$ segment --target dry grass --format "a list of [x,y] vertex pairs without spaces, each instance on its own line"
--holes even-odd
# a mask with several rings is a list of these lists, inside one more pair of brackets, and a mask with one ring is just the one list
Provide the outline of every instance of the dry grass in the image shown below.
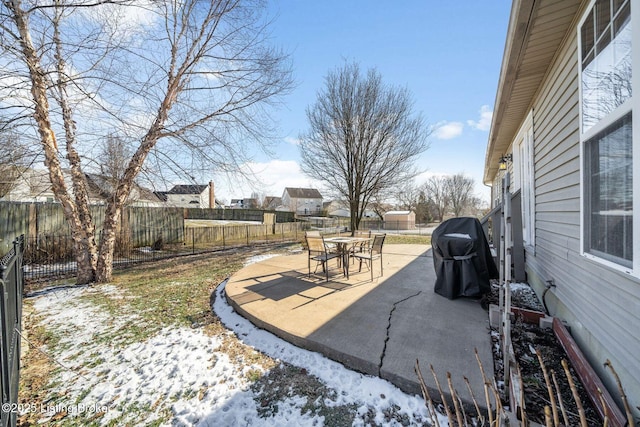
[[385,244],[414,244],[431,245],[431,235],[415,235],[393,234],[387,234],[385,240]]
[[[19,397],[21,402],[45,402],[47,395],[47,387],[50,377],[56,368],[49,357],[36,349],[56,345],[57,338],[39,324],[41,320],[34,313],[30,301],[25,301],[23,307],[23,327],[22,334],[29,341],[28,345],[23,339],[20,376]],[[36,424],[39,413],[35,412],[30,412],[19,418],[18,425],[23,426]]]
[[[184,257],[139,265],[129,269],[115,272],[111,284],[117,291],[113,293],[86,293],[83,298],[100,307],[115,318],[122,317],[128,320],[124,328],[112,330],[108,327],[95,338],[111,345],[123,347],[131,343],[144,341],[166,326],[201,328],[207,335],[220,337],[224,340],[220,350],[229,355],[230,359],[239,363],[258,364],[267,370],[275,366],[276,362],[242,343],[226,329],[211,310],[210,299],[217,285],[240,268],[249,257],[266,252],[278,252],[278,247],[263,247],[258,249],[245,249],[188,257]],[[46,319],[39,318],[32,309],[32,300],[26,298],[23,322],[23,329],[30,343],[28,351],[23,351],[19,395],[19,401],[27,403],[44,403],[58,397],[53,395],[55,373],[61,368],[49,354],[55,354],[58,339],[53,331],[47,328]],[[38,424],[39,412],[22,415],[19,425],[24,426]],[[69,286],[73,279],[70,280],[48,285]]]

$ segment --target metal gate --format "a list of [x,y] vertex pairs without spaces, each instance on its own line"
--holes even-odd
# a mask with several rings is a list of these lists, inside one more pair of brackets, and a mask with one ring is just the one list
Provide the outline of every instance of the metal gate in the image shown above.
[[2,394],[2,409],[0,415],[0,426],[16,426],[18,395],[20,352],[20,341],[22,310],[23,279],[22,262],[24,247],[24,234],[14,241],[13,248],[4,256],[0,260],[0,317],[1,321],[0,330],[0,367],[1,373],[0,386]]

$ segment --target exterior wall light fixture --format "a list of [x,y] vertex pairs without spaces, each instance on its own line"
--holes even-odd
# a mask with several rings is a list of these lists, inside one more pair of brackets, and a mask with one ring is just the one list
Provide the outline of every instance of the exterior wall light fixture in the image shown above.
[[501,155],[499,162],[499,170],[506,170],[507,168],[507,162],[511,162],[512,160],[512,154],[506,154],[502,156]]

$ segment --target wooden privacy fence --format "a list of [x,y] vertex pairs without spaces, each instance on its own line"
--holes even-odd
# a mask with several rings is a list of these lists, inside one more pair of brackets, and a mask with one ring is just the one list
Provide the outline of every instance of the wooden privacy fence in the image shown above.
[[264,242],[283,240],[300,240],[303,236],[303,224],[298,222],[292,223],[258,224],[229,225],[206,227],[185,227],[184,243],[188,246],[216,244],[224,246],[229,245],[248,244],[253,241],[266,241]]
[[222,220],[229,221],[252,221],[263,222],[264,214],[274,214],[277,223],[286,223],[295,221],[295,213],[287,211],[276,211],[257,209],[223,209],[219,208],[213,209],[191,208],[184,208],[184,219]]
[[[371,218],[362,218],[359,226],[359,230],[364,231],[369,230],[383,232],[390,234],[427,234],[430,232],[426,224],[415,224],[411,223],[412,227],[407,227],[407,221],[395,220],[387,221]],[[330,232],[334,231],[339,232],[344,232],[349,230],[350,226],[350,218],[342,217],[310,217],[300,219],[307,223],[310,228],[314,228]]]
[[[224,225],[209,227],[189,227],[181,234],[185,239],[176,242],[165,240],[165,230],[157,229],[146,236],[154,243],[145,245],[134,245],[130,233],[117,234],[113,262],[115,269],[146,261],[154,261],[178,256],[212,252],[234,247],[241,247],[302,241],[306,224],[298,222],[293,223],[268,224]],[[75,275],[77,270],[72,239],[69,235],[50,236],[27,238],[24,256],[24,266],[25,277],[30,280],[50,279],[57,277],[66,277]]]
[[[276,223],[293,223],[295,219],[293,212],[268,211],[256,209],[216,209],[127,206],[122,209],[119,232],[129,232],[132,246],[154,245],[159,230],[163,230],[163,239],[165,243],[184,242],[184,219],[195,219],[237,221],[252,221],[263,222],[265,217],[274,218]],[[0,254],[11,249],[11,242],[17,237],[23,234],[31,238],[43,235],[70,235],[70,230],[64,216],[63,207],[58,203],[41,203],[0,201]],[[98,237],[104,221],[105,205],[91,205],[90,209]]]
[[[17,237],[23,234],[29,238],[46,235],[51,236],[59,236],[70,235],[70,229],[64,217],[62,205],[58,203],[39,203],[5,202],[0,201],[0,252],[7,252],[10,248],[10,243]],[[184,221],[182,208],[130,207],[122,209],[120,225],[121,230],[130,230],[131,238],[134,245],[147,245],[152,243],[157,230],[164,230],[164,240],[176,242],[183,240]],[[91,205],[90,209],[98,237],[102,228],[105,212],[105,205]]]

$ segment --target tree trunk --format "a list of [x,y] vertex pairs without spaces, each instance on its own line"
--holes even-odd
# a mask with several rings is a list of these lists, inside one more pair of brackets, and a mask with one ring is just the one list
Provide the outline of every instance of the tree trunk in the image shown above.
[[25,62],[28,67],[31,81],[31,92],[34,102],[34,119],[37,125],[45,158],[45,165],[49,170],[49,177],[52,184],[52,190],[62,205],[65,216],[70,227],[76,253],[78,274],[77,283],[82,284],[91,282],[95,275],[95,247],[92,251],[91,244],[92,239],[88,237],[80,218],[77,205],[69,195],[58,156],[57,142],[51,124],[47,94],[47,82],[44,71],[41,66],[28,29],[27,20],[18,2],[6,3],[13,13],[13,18],[20,34],[22,52],[25,58]]
[[356,230],[358,230],[360,221],[359,208],[358,204],[355,202],[351,202],[350,205],[350,223],[351,231],[353,232]]
[[84,236],[75,241],[74,240],[75,246],[77,269],[77,273],[76,284],[85,284],[94,282],[96,277],[96,272],[95,268],[97,257],[95,241],[93,239],[89,239]]
[[118,227],[121,209],[117,203],[109,203],[106,210],[101,237],[99,252],[97,259],[96,282],[101,283],[106,283],[111,282],[113,270],[113,262],[116,237],[116,231]]
[[66,142],[67,157],[70,167],[77,217],[77,221],[70,221],[71,227],[78,236],[79,240],[76,245],[76,259],[78,267],[77,282],[81,284],[89,283],[94,280],[97,261],[97,248],[95,240],[95,227],[91,213],[86,177],[81,167],[81,158],[75,147],[76,143],[76,124],[73,118],[73,113],[68,101],[69,96],[67,92],[68,78],[65,70],[66,66],[62,49],[62,43],[59,32],[60,15],[57,11],[54,21],[54,42],[56,47],[55,56],[57,64],[58,78],[56,86],[59,94],[58,101],[61,108]]
[[174,100],[177,81],[173,80],[170,85],[169,90],[152,126],[143,139],[142,143],[132,157],[118,185],[114,191],[113,197],[108,201],[106,209],[97,261],[96,274],[96,283],[106,283],[111,281],[113,270],[113,259],[115,247],[116,233],[120,219],[120,213],[129,195],[135,179],[139,173],[146,157],[157,141],[161,130],[167,118],[168,113]]

